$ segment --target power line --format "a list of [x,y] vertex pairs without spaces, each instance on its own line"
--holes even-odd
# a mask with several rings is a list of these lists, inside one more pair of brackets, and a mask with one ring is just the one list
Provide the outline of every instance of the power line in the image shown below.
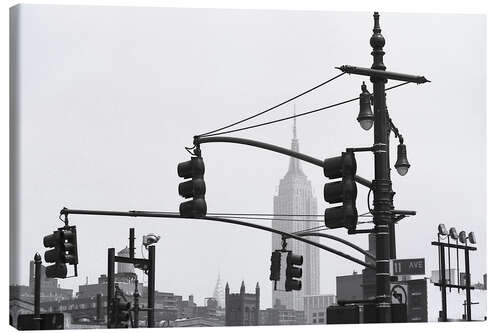
[[200,137],[205,136],[209,136],[210,134],[214,135],[218,135],[216,134],[212,134],[236,125],[237,125],[241,123],[252,119],[266,113],[294,100],[320,87],[340,77],[345,74],[344,72],[340,74],[323,82],[318,85],[291,98],[274,106],[256,114],[241,120],[220,128],[215,130],[210,131],[199,135]]
[[[333,104],[323,107],[302,113],[297,114],[295,115],[282,118],[258,124],[240,128],[235,129],[217,133],[213,133],[214,131],[210,132],[214,134],[207,133],[199,136],[209,137],[210,136],[222,135],[236,132],[255,128],[268,125],[287,120],[307,115],[328,109],[335,107],[355,101],[360,99],[360,97],[356,97],[345,101]],[[403,82],[403,83],[387,88],[386,91],[405,85],[412,82]]]
[[[239,216],[231,215],[232,218],[236,218],[254,220],[259,220],[276,221],[280,221],[299,222],[315,222],[324,223],[324,221],[322,220],[314,220],[308,219],[310,220],[304,219],[286,219],[274,218],[268,217],[270,218],[262,217],[257,217]],[[228,216],[220,215],[209,215],[212,217],[226,217]]]
[[325,215],[321,214],[275,214],[255,213],[207,213],[207,215],[226,215],[230,216],[234,215],[243,216],[266,216],[285,217],[322,217]]
[[312,231],[319,231],[328,230],[330,229],[324,226],[317,226],[315,227],[310,228],[302,230],[301,230],[294,232],[291,233],[294,234],[299,234],[303,232]]

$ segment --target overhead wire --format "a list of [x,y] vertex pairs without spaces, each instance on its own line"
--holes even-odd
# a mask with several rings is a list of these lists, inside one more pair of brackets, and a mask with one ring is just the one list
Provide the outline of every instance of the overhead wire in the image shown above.
[[[257,217],[241,216],[237,216],[231,215],[232,218],[236,218],[252,220],[260,220],[275,221],[279,221],[300,222],[315,222],[322,223],[325,221],[314,219],[286,219],[274,218],[268,217],[270,218],[262,217]],[[223,218],[228,216],[222,215],[209,215],[212,217],[218,217]]]
[[[349,99],[341,102],[329,105],[316,109],[294,115],[262,123],[230,130],[217,133],[212,132],[202,135],[198,135],[201,136],[206,137],[222,135],[237,132],[255,128],[264,126],[291,119],[296,118],[318,112],[325,110],[355,101],[360,99],[360,96],[355,98]],[[403,82],[403,83],[392,86],[386,89],[386,91],[405,85],[412,82]]]
[[317,227],[308,228],[303,230],[295,231],[297,232],[292,232],[292,234],[299,234],[303,232],[312,231],[321,231],[330,229],[324,226],[315,226]]
[[219,135],[215,133],[244,122],[250,120],[259,116],[275,109],[300,97],[314,90],[319,88],[324,85],[340,77],[347,73],[343,72],[305,91],[293,97],[263,111],[228,125],[199,135],[201,137],[215,135]]

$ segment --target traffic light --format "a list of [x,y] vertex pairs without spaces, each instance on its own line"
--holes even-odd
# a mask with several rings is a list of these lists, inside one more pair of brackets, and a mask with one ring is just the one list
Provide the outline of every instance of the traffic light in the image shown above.
[[324,189],[324,198],[326,202],[334,204],[339,203],[343,204],[335,207],[327,208],[324,215],[325,221],[325,225],[329,228],[339,228],[344,227],[353,231],[356,227],[358,216],[356,205],[357,188],[354,177],[356,173],[356,161],[353,152],[345,152],[340,156],[324,160],[324,175],[330,179],[336,179],[341,178],[341,180],[325,184]]
[[130,312],[131,304],[130,302],[124,303],[126,302],[122,302],[118,299],[117,298],[116,307],[117,307],[116,312],[116,323],[115,327],[118,328],[128,328],[128,326],[130,318]]
[[205,199],[206,186],[203,178],[205,170],[203,159],[197,156],[198,157],[192,157],[191,160],[178,164],[178,175],[185,179],[192,178],[192,179],[179,184],[178,191],[181,196],[187,199],[192,198],[191,200],[181,203],[179,209],[180,216],[185,217],[202,217],[206,215],[207,211],[207,207]]
[[47,278],[66,278],[67,274],[67,270],[66,266],[63,261],[63,245],[61,232],[62,231],[58,230],[53,232],[53,234],[44,237],[43,242],[44,247],[52,248],[44,253],[44,258],[47,263],[53,263],[55,264],[46,267],[45,272]]
[[52,248],[44,253],[44,260],[49,263],[55,263],[47,267],[45,271],[47,278],[67,278],[67,269],[66,264],[70,264],[76,266],[78,262],[76,226],[64,226],[53,232],[53,234],[45,236],[43,240],[44,247]]
[[270,275],[270,280],[275,281],[279,281],[280,279],[281,259],[281,253],[279,250],[275,250],[272,254],[271,258]]
[[301,290],[301,281],[297,279],[302,278],[302,268],[295,266],[299,266],[303,264],[303,256],[294,254],[290,251],[287,256],[287,265],[286,272],[285,289],[286,291]]
[[64,258],[64,263],[73,265],[77,265],[78,263],[77,241],[76,226],[69,226],[61,228],[61,232],[63,240]]

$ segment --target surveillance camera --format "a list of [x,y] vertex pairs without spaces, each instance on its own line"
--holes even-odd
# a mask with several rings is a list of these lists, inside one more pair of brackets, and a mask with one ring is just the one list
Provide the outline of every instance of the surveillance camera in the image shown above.
[[143,236],[143,244],[146,248],[147,247],[158,242],[160,240],[160,236],[153,234],[148,234]]

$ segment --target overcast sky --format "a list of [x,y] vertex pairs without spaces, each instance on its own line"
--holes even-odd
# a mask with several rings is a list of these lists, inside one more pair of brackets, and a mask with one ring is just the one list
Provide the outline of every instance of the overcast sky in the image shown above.
[[[20,17],[19,54],[20,226],[21,243],[10,252],[18,258],[19,268],[10,270],[12,283],[28,284],[28,263],[36,251],[43,253],[42,237],[61,225],[57,215],[62,206],[78,209],[176,211],[182,198],[177,195],[177,164],[190,158],[183,147],[191,145],[193,135],[212,130],[272,106],[337,74],[336,65],[372,66],[370,41],[373,25],[372,13],[99,7],[42,6],[22,5]],[[405,86],[386,93],[391,118],[404,136],[411,168],[404,178],[392,172],[395,208],[417,210],[417,216],[403,220],[396,226],[398,258],[425,257],[428,275],[437,268],[437,249],[431,246],[439,223],[477,233],[478,251],[471,254],[472,282],[479,281],[486,270],[486,52],[485,16],[475,15],[397,14],[381,12],[381,28],[386,41],[384,62],[388,70],[426,76],[432,83]],[[219,272],[224,282],[228,281],[232,290],[237,291],[243,278],[249,292],[260,281],[263,308],[271,307],[271,285],[268,281],[272,236],[262,231],[204,221],[84,216],[70,216],[70,223],[78,226],[79,277],[60,281],[63,287],[78,289],[88,275],[89,283],[96,283],[99,275],[106,272],[107,248],[127,246],[128,227],[135,227],[138,236],[151,232],[163,236],[157,247],[157,289],[185,296],[193,293],[198,304],[211,295]],[[212,143],[201,146],[206,166],[207,200],[209,212],[272,213],[273,196],[289,164],[286,156],[238,145]],[[361,129],[356,120],[359,103],[355,102],[296,120],[301,152],[321,159],[338,155],[347,148],[372,145],[374,135]],[[359,96],[362,77],[346,75],[295,102],[298,113]],[[363,267],[321,251],[321,293],[335,293],[335,276],[360,271]],[[234,134],[289,148],[291,142],[292,121]],[[325,180],[321,168],[302,163],[318,200],[319,214],[327,207],[321,195]],[[373,156],[369,153],[358,153],[358,175],[373,180]],[[293,114],[291,103],[249,124]],[[367,235],[348,236],[345,230],[329,231],[367,248]],[[358,188],[358,212],[367,212],[366,188]],[[391,165],[395,163],[397,141],[391,137]],[[330,241],[323,241],[355,256],[359,254]]]

